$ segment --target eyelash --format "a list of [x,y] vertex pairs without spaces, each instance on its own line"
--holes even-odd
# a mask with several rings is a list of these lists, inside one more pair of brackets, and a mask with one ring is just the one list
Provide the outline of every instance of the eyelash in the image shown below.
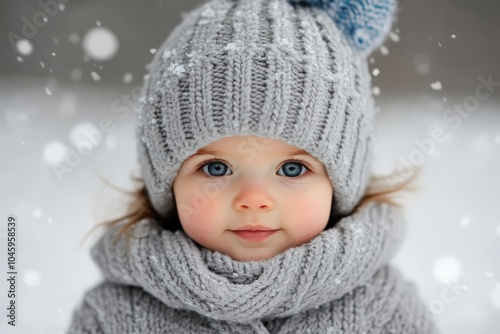
[[[215,162],[219,162],[227,165],[229,164],[220,159],[216,158],[211,158],[213,159],[209,159],[202,162],[196,166],[196,170],[201,173],[206,177],[213,179],[221,178],[220,176],[216,177],[217,176],[212,176],[207,174],[201,170],[204,166],[209,164],[210,163]],[[301,175],[296,177],[288,177],[292,179],[298,180],[304,177],[308,174],[308,172],[312,172],[312,169],[310,165],[306,162],[302,160],[294,159],[290,159],[285,161],[282,165],[282,166],[286,164],[287,163],[293,162],[301,164],[306,168],[307,172]]]

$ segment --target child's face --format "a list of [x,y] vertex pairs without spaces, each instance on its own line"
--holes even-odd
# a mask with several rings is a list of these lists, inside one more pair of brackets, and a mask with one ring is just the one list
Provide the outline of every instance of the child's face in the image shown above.
[[[333,191],[332,185],[323,164],[311,155],[292,155],[298,148],[282,141],[253,136],[234,136],[224,138],[214,142],[198,151],[209,150],[219,153],[209,154],[193,155],[184,161],[173,183],[173,187],[179,218],[185,232],[197,243],[213,251],[219,251],[238,261],[262,260],[270,258],[293,246],[301,245],[317,235],[325,228],[330,214]],[[250,240],[233,231],[248,225],[263,225],[276,231],[262,240]],[[290,159],[303,160],[304,164],[286,161]],[[221,162],[206,162],[216,157]],[[308,164],[311,171],[306,170]]]

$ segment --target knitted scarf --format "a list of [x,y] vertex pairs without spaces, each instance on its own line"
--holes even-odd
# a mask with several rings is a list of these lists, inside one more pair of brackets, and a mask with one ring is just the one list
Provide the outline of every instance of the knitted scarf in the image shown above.
[[405,281],[400,271],[388,263],[398,250],[405,233],[405,221],[401,210],[384,203],[370,202],[351,215],[342,219],[333,227],[323,231],[308,242],[289,249],[267,260],[240,262],[222,253],[209,250],[197,244],[182,231],[173,232],[163,229],[155,222],[143,220],[134,227],[129,253],[122,238],[114,246],[111,241],[116,233],[116,228],[109,229],[93,247],[91,253],[106,280],[91,291],[87,291],[84,306],[75,314],[69,333],[76,333],[93,328],[95,333],[130,333],[137,332],[160,333],[333,333],[437,333],[426,307],[420,300],[416,286]]

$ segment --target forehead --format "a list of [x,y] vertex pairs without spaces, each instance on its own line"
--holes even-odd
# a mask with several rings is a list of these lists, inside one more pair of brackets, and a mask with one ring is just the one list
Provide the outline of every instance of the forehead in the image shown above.
[[[200,148],[194,155],[205,155],[203,154],[220,155],[226,154],[230,152],[228,152],[224,150],[217,150],[204,148]],[[302,149],[292,148],[293,149],[283,150],[279,150],[280,155],[281,154],[288,155],[310,155],[308,152]]]
[[262,151],[266,153],[285,155],[310,155],[308,152],[300,148],[291,145],[279,139],[272,139],[255,136],[231,136],[233,137],[228,137],[215,141],[208,145],[199,149],[194,155],[211,154],[218,155],[222,154],[243,153],[247,153],[249,149],[253,149],[256,151]]

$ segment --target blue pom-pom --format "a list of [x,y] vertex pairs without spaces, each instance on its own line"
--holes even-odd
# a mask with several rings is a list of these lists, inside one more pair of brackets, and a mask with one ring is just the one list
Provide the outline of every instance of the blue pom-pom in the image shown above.
[[360,53],[366,55],[370,53],[384,41],[392,25],[396,8],[397,7],[396,0],[287,0],[293,4],[316,7],[326,11],[345,35],[354,49]]

